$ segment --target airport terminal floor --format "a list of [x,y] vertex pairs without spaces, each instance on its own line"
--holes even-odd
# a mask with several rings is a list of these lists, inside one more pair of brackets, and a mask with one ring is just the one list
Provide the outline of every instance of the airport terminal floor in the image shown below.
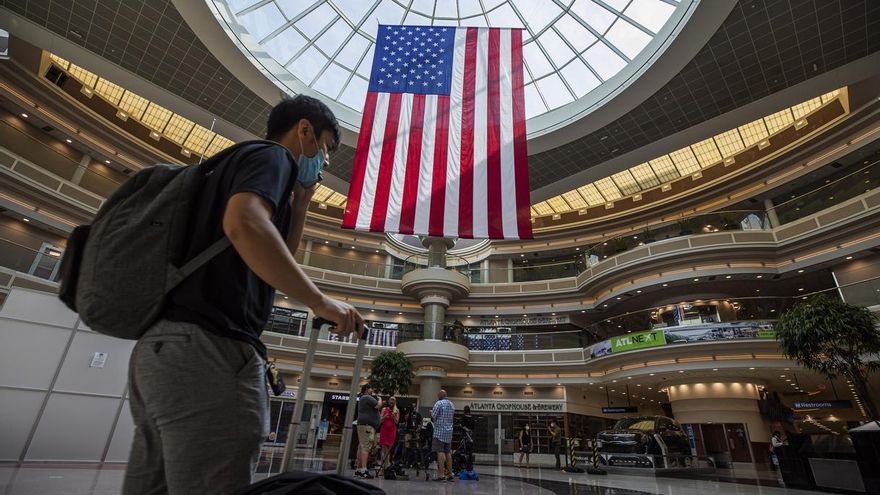
[[[504,494],[525,495],[693,495],[716,494],[759,495],[811,495],[819,492],[783,488],[779,479],[771,477],[737,478],[732,474],[717,474],[700,479],[681,479],[613,474],[602,476],[564,473],[550,469],[481,466],[480,480],[437,482],[420,479],[406,480],[370,480],[366,482],[380,487],[390,494],[403,493],[417,495],[465,494],[478,495]],[[125,466],[91,466],[87,465],[65,466],[45,466],[33,465],[14,467],[0,465],[0,492],[4,495],[107,495],[120,493]]]

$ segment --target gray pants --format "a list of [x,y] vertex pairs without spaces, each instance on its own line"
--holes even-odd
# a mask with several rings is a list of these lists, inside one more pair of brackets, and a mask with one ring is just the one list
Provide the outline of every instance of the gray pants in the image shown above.
[[265,362],[251,345],[212,334],[193,324],[161,321],[148,330],[133,349],[129,371],[131,412],[136,429],[123,490],[124,495],[185,494],[230,494],[250,484],[262,443],[268,434],[268,396],[265,378]]

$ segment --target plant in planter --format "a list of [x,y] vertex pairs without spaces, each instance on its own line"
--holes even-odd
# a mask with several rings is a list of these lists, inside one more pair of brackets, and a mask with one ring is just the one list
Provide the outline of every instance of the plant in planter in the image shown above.
[[646,244],[652,243],[656,241],[655,235],[653,231],[648,227],[646,226],[642,233],[643,242]]
[[694,222],[693,218],[687,217],[683,217],[677,221],[680,231],[678,236],[692,235],[693,233],[692,227]]
[[412,363],[404,353],[396,351],[388,351],[380,354],[372,361],[371,370],[368,381],[371,386],[382,395],[389,395],[406,394],[413,381],[413,367]]
[[862,402],[865,412],[870,419],[878,419],[878,410],[869,394],[868,383],[869,375],[880,369],[880,363],[873,360],[873,356],[880,352],[880,330],[876,327],[877,317],[865,308],[848,304],[822,296],[816,296],[794,306],[780,317],[774,328],[782,353],[805,368],[815,371],[830,379],[842,376],[851,382]]
[[626,239],[622,237],[618,237],[610,241],[611,246],[615,253],[620,253],[625,251],[628,249],[628,245]]

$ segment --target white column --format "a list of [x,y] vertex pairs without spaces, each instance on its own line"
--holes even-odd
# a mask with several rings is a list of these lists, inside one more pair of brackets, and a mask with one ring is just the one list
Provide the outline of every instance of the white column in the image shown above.
[[305,246],[305,250],[303,256],[303,265],[309,266],[310,262],[310,257],[313,246],[313,241],[311,240],[307,240]]
[[71,179],[72,183],[79,185],[81,181],[84,174],[92,160],[92,158],[90,155],[84,154],[80,160],[79,165],[75,171]]

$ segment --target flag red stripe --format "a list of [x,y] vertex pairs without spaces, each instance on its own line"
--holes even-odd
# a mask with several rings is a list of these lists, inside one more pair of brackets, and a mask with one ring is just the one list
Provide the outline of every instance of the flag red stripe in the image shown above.
[[511,32],[511,61],[513,100],[512,108],[513,114],[513,137],[517,219],[518,237],[522,239],[532,239],[532,234],[530,216],[530,208],[529,187],[526,139],[526,127],[522,49],[522,31],[514,28]]
[[500,30],[496,28],[491,28],[488,35],[488,71],[487,146],[487,164],[488,234],[490,239],[500,239],[504,238],[502,212],[502,182],[500,149],[501,145],[500,80]]
[[379,232],[384,232],[394,165],[394,155],[397,137],[402,95],[398,93],[391,93],[389,97],[388,112],[384,134],[382,151],[380,161],[374,204],[371,218],[370,231]]
[[408,147],[402,201],[402,208],[398,232],[402,234],[412,234],[418,196],[418,187],[424,119],[425,99],[425,94],[415,94],[413,98]]
[[477,28],[468,28],[466,37],[462,95],[461,142],[461,151],[459,181],[459,206],[458,237],[473,238],[473,207],[474,193],[473,188],[474,176],[474,136],[476,77],[477,36],[478,32]]
[[444,217],[446,190],[446,175],[449,119],[450,97],[445,95],[441,95],[437,97],[436,124],[434,143],[431,201],[428,230],[430,236],[439,237],[444,237]]
[[377,93],[368,91],[366,99],[353,167],[353,173],[342,225],[343,228],[354,229],[356,224],[364,183],[364,179],[369,152],[369,148],[376,107]]

